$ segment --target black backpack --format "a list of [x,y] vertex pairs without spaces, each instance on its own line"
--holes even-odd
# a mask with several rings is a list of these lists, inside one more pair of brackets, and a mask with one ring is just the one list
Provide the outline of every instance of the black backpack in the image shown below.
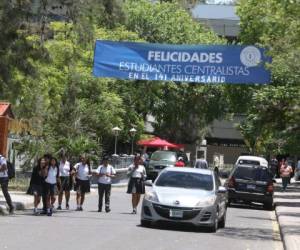
[[10,163],[12,162],[7,161],[7,168],[8,178],[10,179],[15,178],[15,168],[14,164]]

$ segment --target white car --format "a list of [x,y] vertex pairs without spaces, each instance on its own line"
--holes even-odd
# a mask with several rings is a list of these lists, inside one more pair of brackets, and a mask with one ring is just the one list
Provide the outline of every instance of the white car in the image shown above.
[[162,221],[176,223],[189,223],[201,227],[208,227],[213,233],[219,228],[225,227],[227,200],[227,190],[222,186],[219,178],[214,171],[206,169],[190,168],[177,168],[169,167],[162,171],[152,186],[152,190],[146,192],[142,203],[141,222],[141,226],[149,226],[154,223]]
[[268,167],[268,162],[265,158],[256,156],[244,155],[246,156],[239,156],[235,164],[236,165],[256,165],[266,167]]

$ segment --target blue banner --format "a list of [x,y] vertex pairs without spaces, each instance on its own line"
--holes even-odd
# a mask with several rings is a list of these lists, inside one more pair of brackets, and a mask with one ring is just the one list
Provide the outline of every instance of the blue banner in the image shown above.
[[265,49],[253,46],[219,45],[179,45],[157,44],[129,42],[121,42],[97,40],[95,46],[93,74],[97,77],[108,77],[124,79],[154,80],[167,81],[205,83],[219,83],[248,84],[252,83],[259,84],[265,84],[270,82],[270,72],[265,69],[265,62],[271,62],[271,59],[265,55]]

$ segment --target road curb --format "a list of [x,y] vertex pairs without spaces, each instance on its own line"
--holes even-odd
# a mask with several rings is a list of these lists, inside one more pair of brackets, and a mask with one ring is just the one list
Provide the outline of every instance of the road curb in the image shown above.
[[[23,210],[31,208],[33,205],[33,203],[32,202],[28,203],[22,202],[13,202],[14,210],[18,211],[19,210]],[[5,205],[0,205],[0,215],[7,215],[9,214],[9,210],[7,206]]]
[[0,205],[0,215],[7,215],[8,213],[8,211],[5,205]]
[[[300,245],[300,234],[299,236],[300,228],[300,218],[295,215],[300,213],[300,200],[299,193],[300,189],[297,182],[291,182],[291,184],[288,188],[286,192],[279,191],[275,193],[276,197],[274,197],[275,211],[276,218],[279,226],[279,230],[281,237],[283,245],[284,250],[298,250]],[[278,184],[278,190],[281,190],[281,188]]]
[[[300,237],[297,233],[299,229],[293,229],[295,225],[291,225],[289,222],[285,221],[287,220],[286,216],[281,214],[280,208],[284,208],[284,206],[276,206],[275,211],[275,212],[279,227],[284,249],[287,250],[297,250],[299,249],[300,241]],[[292,232],[295,230],[296,232]]]
[[279,215],[277,209],[278,206],[277,206],[275,202],[275,211],[276,219],[278,223],[280,235],[283,245],[284,250],[287,250],[287,248],[284,235],[283,230],[281,224],[280,226]]

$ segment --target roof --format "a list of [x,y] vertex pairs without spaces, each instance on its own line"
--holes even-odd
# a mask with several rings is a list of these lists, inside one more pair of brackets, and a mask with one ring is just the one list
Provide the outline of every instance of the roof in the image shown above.
[[193,17],[197,19],[219,19],[226,20],[239,21],[240,19],[235,12],[235,6],[231,5],[222,5],[202,4],[198,4],[191,10],[192,14]]
[[14,117],[11,107],[11,104],[7,102],[0,102],[0,116],[6,116],[13,119]]
[[265,158],[256,156],[248,156],[244,155],[246,156],[240,156],[237,160],[236,164],[237,164],[239,160],[245,160],[256,161],[260,162],[260,165],[264,166],[268,166],[268,162]]

